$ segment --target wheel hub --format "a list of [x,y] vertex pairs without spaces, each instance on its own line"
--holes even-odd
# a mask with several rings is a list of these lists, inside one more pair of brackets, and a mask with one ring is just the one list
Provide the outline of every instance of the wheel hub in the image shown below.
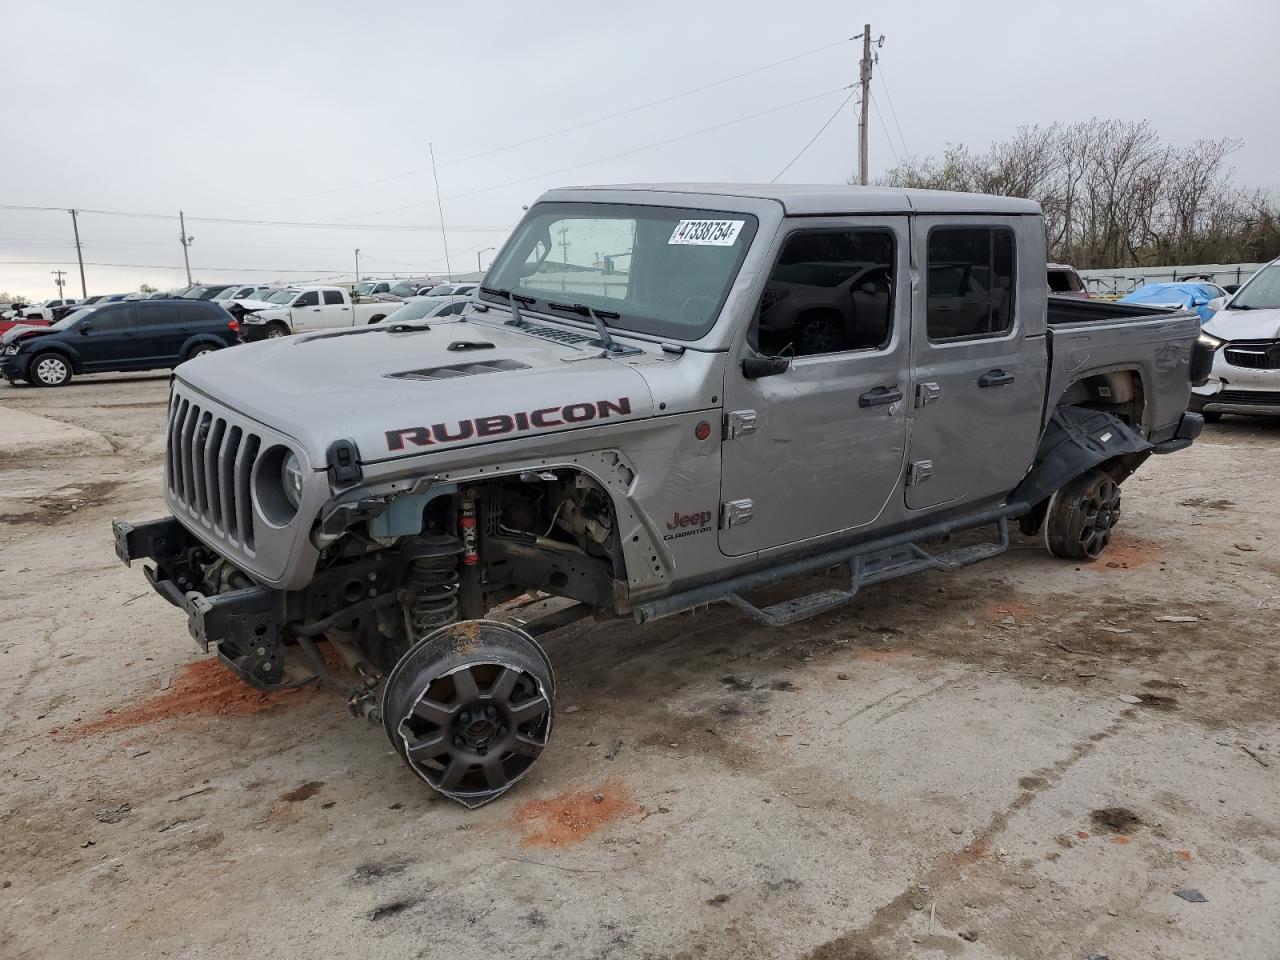
[[460,711],[455,726],[455,745],[469,748],[483,755],[491,745],[504,737],[507,728],[496,706],[477,703]]

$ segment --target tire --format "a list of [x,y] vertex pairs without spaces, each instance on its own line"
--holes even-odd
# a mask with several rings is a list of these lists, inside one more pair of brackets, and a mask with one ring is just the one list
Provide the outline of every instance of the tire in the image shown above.
[[1120,517],[1120,486],[1107,474],[1098,470],[1091,470],[1073,480],[1052,496],[1044,525],[1046,547],[1052,555],[1065,559],[1092,561],[1099,558],[1111,541],[1112,533]]
[[388,675],[384,686],[381,710],[385,733],[404,763],[432,788],[472,809],[501,796],[526,775],[549,741],[553,719],[554,679],[547,655],[529,635],[510,625],[486,619],[453,623],[434,631],[409,649]]
[[265,338],[270,339],[276,339],[290,335],[291,331],[286,325],[278,321],[268,324],[265,334]]
[[28,382],[37,387],[52,387],[63,386],[70,382],[73,376],[71,365],[65,356],[55,352],[39,353],[31,360],[27,376]]
[[196,345],[189,350],[182,362],[185,362],[210,353],[214,352],[219,348],[211,344],[204,343]]
[[1202,411],[1201,414],[1205,423],[1211,424],[1220,422],[1224,414],[1217,411]]
[[838,351],[843,346],[844,334],[838,318],[827,315],[820,315],[801,320],[799,339],[800,349],[803,356],[819,355]]

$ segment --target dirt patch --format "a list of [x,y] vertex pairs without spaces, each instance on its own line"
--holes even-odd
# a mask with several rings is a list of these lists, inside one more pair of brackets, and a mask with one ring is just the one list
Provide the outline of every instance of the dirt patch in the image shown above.
[[642,813],[644,808],[632,801],[627,791],[617,784],[606,784],[594,790],[562,793],[548,799],[526,802],[517,812],[515,820],[523,826],[525,834],[521,842],[523,846],[564,847],[581,842],[601,827],[620,819]]
[[1228,499],[1217,498],[1193,497],[1178,501],[1180,506],[1221,511],[1229,510],[1235,506],[1235,502]]
[[1093,810],[1090,815],[1091,822],[1098,831],[1105,832],[1127,836],[1133,834],[1143,823],[1140,817],[1128,808],[1117,806]]
[[1176,698],[1167,696],[1162,696],[1154,694],[1139,694],[1139,699],[1142,703],[1139,705],[1152,709],[1169,711],[1178,710],[1178,702]]
[[310,781],[282,794],[280,800],[287,802],[294,803],[304,801],[316,795],[325,784],[321,781]]
[[989,846],[986,838],[979,838],[952,855],[950,859],[953,865],[957,867],[970,866],[987,858],[989,854]]
[[1161,562],[1163,553],[1161,546],[1155,542],[1127,537],[1116,537],[1103,554],[1099,562],[1090,565],[1085,569],[1122,570],[1132,570],[1144,567],[1153,562]]
[[212,658],[185,665],[177,671],[168,690],[142,701],[106,711],[100,718],[82,724],[54,729],[51,733],[59,739],[74,740],[97,734],[131,729],[170,719],[201,716],[224,717],[244,717],[287,707],[296,707],[310,700],[316,691],[314,686],[268,693],[251,688],[240,680],[217,660]]
[[1010,618],[1014,620],[1026,620],[1033,616],[1037,608],[1035,605],[1026,602],[1009,600],[1003,600],[996,603],[988,604],[979,611],[979,618],[988,622],[999,623],[1003,622]]
[[31,509],[22,513],[0,515],[0,524],[20,525],[24,524],[53,525],[84,509],[99,506],[111,500],[114,492],[120,485],[120,481],[98,481],[81,486],[69,487],[37,500],[31,501]]

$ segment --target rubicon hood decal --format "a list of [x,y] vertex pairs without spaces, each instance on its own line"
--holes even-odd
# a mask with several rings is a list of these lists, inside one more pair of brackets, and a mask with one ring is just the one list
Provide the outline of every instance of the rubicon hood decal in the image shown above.
[[387,431],[386,442],[388,451],[399,451],[405,449],[406,444],[421,447],[544,429],[554,429],[608,418],[614,415],[625,416],[631,414],[631,401],[629,397],[621,397],[615,400],[586,401],[506,414],[501,414]]

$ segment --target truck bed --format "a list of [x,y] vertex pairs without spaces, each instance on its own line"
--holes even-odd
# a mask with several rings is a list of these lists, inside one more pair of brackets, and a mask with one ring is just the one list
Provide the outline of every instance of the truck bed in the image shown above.
[[1046,416],[1071,384],[1084,376],[1129,370],[1140,374],[1144,409],[1142,431],[1155,443],[1171,435],[1187,407],[1190,391],[1189,371],[1193,344],[1199,334],[1200,322],[1196,313],[1112,302],[1049,296],[1048,309],[1049,403]]

